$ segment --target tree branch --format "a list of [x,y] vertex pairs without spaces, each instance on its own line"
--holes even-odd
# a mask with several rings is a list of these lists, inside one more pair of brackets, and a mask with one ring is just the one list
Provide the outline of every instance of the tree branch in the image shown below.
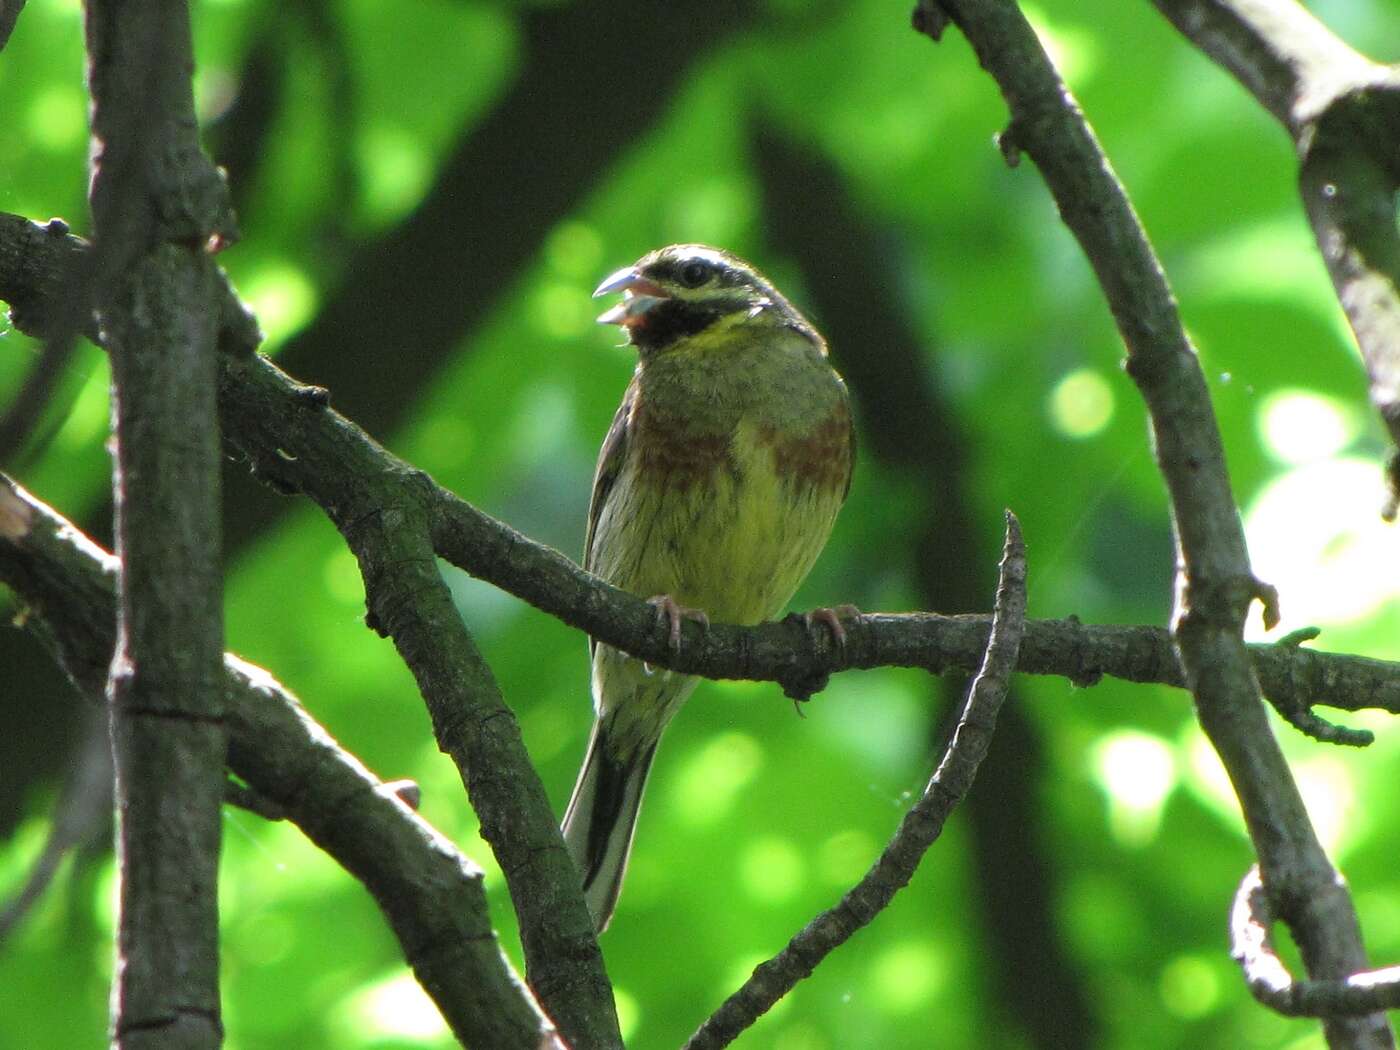
[[[986,617],[944,617],[927,614],[866,616],[852,624],[843,650],[791,623],[738,628],[716,623],[705,633],[688,624],[681,652],[676,655],[649,605],[598,580],[556,552],[530,540],[432,483],[424,474],[386,452],[326,404],[326,391],[296,383],[265,359],[243,352],[222,357],[220,396],[227,434],[261,478],[287,492],[314,485],[329,512],[354,525],[352,509],[373,489],[377,507],[392,508],[406,526],[426,521],[437,553],[598,639],[661,666],[707,676],[775,680],[795,695],[810,695],[830,673],[847,668],[893,665],[923,667],[936,673],[951,667],[974,668],[989,634]],[[1105,672],[1134,681],[1185,684],[1167,632],[1152,627],[1089,627],[1072,620],[1029,623],[1018,669],[1032,673],[1052,673],[1089,685]],[[1254,646],[1251,654],[1271,698],[1305,708],[1316,700],[1351,709],[1377,706],[1400,712],[1400,667],[1383,661],[1307,651],[1291,646]],[[0,297],[34,295],[21,273],[7,269],[6,238],[26,230],[23,221],[0,215]],[[241,331],[226,326],[222,341],[246,352],[255,336],[245,324]],[[46,251],[47,238],[29,238],[33,251]],[[247,320],[239,308],[228,307],[225,317]]]
[[[1238,512],[1230,487],[1220,437],[1197,356],[1182,327],[1170,289],[1122,187],[1078,107],[1017,5],[1009,0],[928,0],[919,7],[955,21],[1003,92],[1012,116],[1002,149],[1023,149],[1034,159],[1064,219],[1093,266],[1128,350],[1127,368],[1147,404],[1159,467],[1168,489],[1178,553],[1178,582],[1173,637],[1203,728],[1230,775],[1270,892],[1293,932],[1310,974],[1323,978],[1340,977],[1366,966],[1359,926],[1346,888],[1317,840],[1289,768],[1269,728],[1242,633],[1245,615],[1254,598],[1264,602],[1266,624],[1277,620],[1276,595],[1253,577]],[[1389,1047],[1395,1045],[1384,1014],[1323,1022],[1334,1047]]]
[[323,389],[296,385],[259,355],[224,356],[219,405],[228,443],[252,464],[255,474],[285,491],[303,491],[319,504],[341,532],[358,559],[365,582],[370,626],[392,639],[424,695],[440,748],[454,760],[506,879],[519,920],[529,982],[566,1040],[574,1046],[621,1046],[611,990],[576,871],[566,851],[547,794],[523,746],[518,724],[454,606],[431,545],[431,517],[438,489],[425,475],[391,456],[350,423],[327,408]]
[[877,861],[836,906],[818,915],[777,955],[756,967],[749,979],[708,1018],[686,1044],[686,1050],[715,1050],[728,1045],[804,978],[808,977],[827,955],[878,915],[911,879],[923,857],[940,834],[949,815],[968,792],[991,742],[999,709],[1009,689],[1025,623],[1026,593],[1025,549],[1016,517],[1006,512],[1006,534],[992,624],[985,654],[957,727],[932,778]]
[[[1299,157],[1301,197],[1339,299],[1361,349],[1370,380],[1370,395],[1397,446],[1400,442],[1400,237],[1395,218],[1396,193],[1400,186],[1400,67],[1379,65],[1350,48],[1294,0],[1152,0],[1178,30],[1240,81],[1289,133]],[[1400,454],[1391,461],[1391,499],[1385,514],[1393,520],[1400,497]]]
[[1274,919],[1270,903],[1261,881],[1259,870],[1256,865],[1247,873],[1236,895],[1231,916],[1231,936],[1232,954],[1241,965],[1250,991],[1260,1002],[1287,1016],[1329,1017],[1364,1014],[1400,1007],[1400,966],[1353,974],[1343,980],[1295,981],[1273,949],[1270,932]]
[[[266,408],[243,442],[261,444],[248,459],[272,485],[295,489],[295,479],[281,476],[295,447],[314,446],[334,473],[361,470],[405,491],[411,486],[427,504],[436,553],[459,567],[602,641],[661,666],[709,677],[777,681],[797,692],[840,670],[889,666],[975,671],[986,644],[990,618],[984,615],[870,614],[848,625],[844,650],[792,624],[773,623],[751,628],[714,624],[707,633],[684,623],[682,652],[675,654],[650,605],[597,579],[551,548],[539,544],[431,482],[405,462],[386,452],[351,422],[324,407],[325,392],[296,382],[264,358],[236,367],[224,362],[222,399],[261,402]],[[1083,687],[1106,675],[1138,683],[1186,684],[1167,631],[1155,626],[1086,625],[1073,619],[1029,621],[1018,671],[1061,676]],[[1400,663],[1279,645],[1248,646],[1266,695],[1278,707],[1302,712],[1317,703],[1353,712],[1373,708],[1400,714]],[[83,250],[83,243],[58,223],[41,226],[17,216],[0,213],[0,298],[12,304],[12,320],[23,332],[42,334],[58,287],[54,257]],[[259,341],[256,326],[226,287],[220,341],[234,359],[253,350]],[[342,445],[353,454],[337,463]]]
[[[223,1034],[220,1008],[217,891],[225,736],[222,720],[222,590],[220,524],[220,447],[214,406],[219,291],[208,249],[231,228],[220,178],[199,149],[190,76],[194,64],[186,0],[91,1],[85,16],[93,141],[94,290],[105,343],[112,363],[116,465],[113,482],[119,564],[117,645],[109,679],[121,873],[117,962],[112,1005],[113,1045],[122,1048],[219,1047]],[[60,331],[57,346],[75,337]]]
[[[902,546],[907,546],[912,599],[918,607],[952,613],[978,612],[986,606],[988,539],[975,492],[978,433],[947,386],[947,346],[934,334],[941,318],[922,301],[915,325],[908,297],[899,293],[901,265],[883,218],[856,193],[848,174],[821,149],[783,130],[777,117],[759,118],[750,134],[752,164],[760,179],[765,238],[802,269],[804,306],[819,318],[835,366],[847,383],[855,404],[863,463],[892,474],[908,501],[901,516]],[[1052,857],[1044,786],[1049,777],[1041,724],[1013,688],[1003,705],[992,752],[979,771],[979,785],[962,811],[979,892],[969,908],[979,914],[988,939],[980,985],[987,997],[986,1010],[1001,1018],[1004,1042],[1023,1042],[1026,1050],[1063,1050],[1100,1044],[1102,1027],[1082,961],[1070,949],[1062,910],[1064,861]],[[967,676],[956,673],[925,682],[929,743],[941,752],[962,710]],[[890,564],[890,550],[865,550],[856,575]],[[1006,835],[1008,825],[1024,829],[1015,836]],[[969,659],[981,659],[980,643]]]
[[[368,889],[389,921],[416,976],[463,1045],[538,1050],[557,1044],[552,1027],[507,963],[491,928],[481,871],[403,801],[397,785],[381,783],[307,714],[295,698],[265,672],[227,654],[221,678],[229,740],[228,766]],[[40,638],[82,692],[102,704],[108,657],[115,643],[116,561],[31,495],[0,474],[0,577],[30,608],[23,624]]]

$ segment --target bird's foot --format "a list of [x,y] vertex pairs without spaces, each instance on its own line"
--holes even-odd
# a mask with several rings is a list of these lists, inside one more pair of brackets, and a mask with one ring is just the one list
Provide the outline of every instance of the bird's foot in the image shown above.
[[803,614],[801,619],[809,633],[815,638],[815,625],[820,623],[826,626],[838,648],[844,649],[847,635],[843,621],[858,622],[863,614],[855,605],[847,603],[831,607],[822,607]]
[[647,599],[647,603],[656,607],[658,619],[664,620],[670,626],[668,635],[670,648],[675,652],[680,652],[681,630],[682,619],[688,619],[699,624],[702,630],[707,630],[709,626],[709,616],[702,610],[680,606],[669,594],[660,594]]

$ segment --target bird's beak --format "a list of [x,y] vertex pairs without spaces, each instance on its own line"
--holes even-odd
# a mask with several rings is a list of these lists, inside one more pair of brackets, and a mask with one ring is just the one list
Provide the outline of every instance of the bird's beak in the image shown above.
[[645,277],[634,267],[628,267],[611,274],[593,292],[594,298],[619,292],[623,293],[623,301],[601,314],[596,320],[601,324],[616,324],[628,328],[639,323],[651,309],[669,297],[663,288]]

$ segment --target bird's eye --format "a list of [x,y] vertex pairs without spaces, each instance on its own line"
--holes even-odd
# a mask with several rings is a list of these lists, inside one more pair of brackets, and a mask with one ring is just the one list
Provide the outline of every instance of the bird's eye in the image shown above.
[[708,263],[696,259],[685,264],[681,269],[679,275],[681,282],[689,288],[698,288],[707,282],[713,274],[713,267]]

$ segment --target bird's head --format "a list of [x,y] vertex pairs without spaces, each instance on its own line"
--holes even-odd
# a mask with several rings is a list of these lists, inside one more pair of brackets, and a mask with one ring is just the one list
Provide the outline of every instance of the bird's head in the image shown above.
[[628,332],[628,339],[644,357],[667,349],[701,333],[713,334],[740,325],[748,327],[791,327],[811,334],[811,325],[753,266],[726,251],[697,244],[672,245],[649,253],[633,265],[613,273],[596,288],[594,297],[621,292],[624,300],[598,317],[599,323],[620,325]]

